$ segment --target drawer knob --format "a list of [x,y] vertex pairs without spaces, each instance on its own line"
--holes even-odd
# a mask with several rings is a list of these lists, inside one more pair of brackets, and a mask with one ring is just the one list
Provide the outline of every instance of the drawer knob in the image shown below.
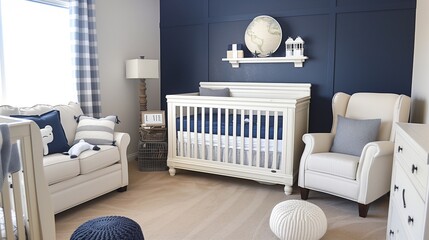
[[403,151],[403,148],[400,146],[398,146],[397,152],[399,153]]
[[415,174],[413,173],[417,172],[418,168],[416,165],[412,164],[412,173]]
[[394,235],[394,231],[392,230],[390,230],[389,233],[389,235],[393,236]]
[[414,219],[412,217],[408,216],[408,224],[413,224],[414,223]]
[[399,188],[395,183],[394,187],[394,191],[397,191]]

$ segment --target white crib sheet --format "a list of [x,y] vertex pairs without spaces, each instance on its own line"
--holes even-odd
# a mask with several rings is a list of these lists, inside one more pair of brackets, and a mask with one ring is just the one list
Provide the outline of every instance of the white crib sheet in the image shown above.
[[[273,159],[276,159],[276,165],[275,169],[279,170],[283,168],[281,164],[282,150],[281,148],[283,141],[270,139],[271,140],[260,139],[259,147],[260,151],[258,155],[258,141],[256,138],[240,137],[236,137],[235,154],[234,153],[234,136],[228,136],[220,135],[220,142],[218,135],[212,135],[212,139],[210,138],[210,134],[193,133],[189,133],[191,142],[189,156],[187,155],[188,145],[188,132],[178,132],[176,152],[178,156],[186,156],[193,158],[223,162],[233,163],[251,166],[258,166],[264,168],[273,168]],[[227,143],[228,138],[228,151],[226,155],[225,150]],[[203,153],[202,143],[204,142],[204,157],[202,157]],[[181,142],[183,138],[183,149],[181,149]],[[218,154],[218,147],[220,144],[220,154]],[[195,157],[195,148],[197,146],[197,154]],[[264,153],[267,148],[268,150],[268,154]],[[243,153],[243,161],[241,161],[241,156]],[[259,154],[259,165],[257,163]],[[198,145],[194,145],[196,141]],[[253,151],[249,152],[250,148]],[[268,157],[266,162],[266,156]],[[253,164],[249,164],[250,161]]]

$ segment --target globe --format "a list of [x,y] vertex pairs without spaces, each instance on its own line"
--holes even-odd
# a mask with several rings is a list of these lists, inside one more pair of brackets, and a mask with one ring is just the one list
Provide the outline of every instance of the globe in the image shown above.
[[274,18],[265,15],[261,15],[254,18],[247,28],[245,34],[245,42],[246,46],[251,53],[256,57],[266,57],[270,56],[277,50],[281,43],[282,39],[282,30],[280,25]]

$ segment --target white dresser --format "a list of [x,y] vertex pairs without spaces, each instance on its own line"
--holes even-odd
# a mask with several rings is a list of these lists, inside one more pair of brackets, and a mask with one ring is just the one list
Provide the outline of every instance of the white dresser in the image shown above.
[[394,160],[390,193],[390,200],[386,238],[389,239],[429,239],[428,207],[429,199],[428,182],[429,162],[429,125],[404,123],[397,123],[396,134]]

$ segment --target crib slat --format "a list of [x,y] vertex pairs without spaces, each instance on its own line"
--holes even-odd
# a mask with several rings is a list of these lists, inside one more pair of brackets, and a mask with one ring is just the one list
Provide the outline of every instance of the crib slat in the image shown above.
[[244,136],[245,118],[245,110],[243,109],[242,108],[240,112],[241,116],[241,121],[240,138],[240,144],[241,142],[240,151],[240,164],[243,165],[244,163],[244,153],[245,147]]
[[222,162],[228,162],[229,144],[229,109],[225,109],[225,139],[224,156],[224,161]]
[[272,165],[272,169],[278,169],[277,164],[278,145],[278,116],[278,111],[275,111],[274,114],[274,127],[273,144],[273,156]]
[[[5,239],[7,237],[3,236],[2,231],[1,230],[0,233],[0,239]],[[2,210],[3,210],[3,209],[2,208]]]
[[178,155],[184,157],[184,138],[183,134],[184,130],[183,117],[183,106],[179,106],[179,113],[180,123],[179,121],[180,126],[180,130],[178,136],[180,138],[179,143],[179,151]]
[[[5,235],[4,237],[2,231],[0,231],[0,232],[0,239],[3,239],[7,237]],[[0,192],[0,197],[2,200],[3,196]],[[2,207],[0,207],[2,212],[3,210],[4,212],[4,208]],[[1,219],[4,223],[4,217],[3,215],[3,219]],[[1,205],[3,205],[2,202]]]
[[270,141],[269,135],[270,123],[270,111],[265,111],[265,140],[264,163],[264,168],[268,168],[269,148],[270,149],[269,145]]
[[190,106],[187,106],[186,109],[187,128],[186,131],[187,141],[188,139],[186,146],[186,152],[185,157],[190,157],[190,147],[192,143],[192,141],[190,131]]
[[253,162],[253,110],[249,110],[249,126],[248,124],[249,132],[249,140],[248,161],[248,166],[252,166]]
[[25,202],[24,200],[26,199],[24,190],[21,186],[24,180],[23,176],[22,171],[20,171],[13,174],[12,173],[13,194],[14,198],[15,214],[17,216],[24,216],[22,217],[16,217],[16,221],[18,233],[18,239],[25,239],[26,234],[25,232],[25,228],[24,215],[26,219],[27,218]]
[[232,151],[232,155],[233,159],[232,160],[234,164],[237,164],[237,138],[236,134],[237,124],[237,109],[234,108],[233,111],[233,140],[232,145],[233,143]]
[[2,187],[2,196],[3,210],[3,214],[5,225],[6,235],[6,239],[14,239],[13,228],[12,216],[11,209],[12,209],[11,200],[10,190],[8,181],[6,176],[4,183]]
[[193,157],[197,159],[198,157],[197,152],[198,154],[198,127],[198,120],[197,122],[198,116],[198,108],[196,107],[194,107],[194,134],[193,132],[194,138],[194,143],[192,144],[193,148]]
[[206,142],[205,141],[205,112],[206,108],[204,107],[202,107],[201,110],[202,117],[200,118],[202,119],[201,124],[201,155],[201,159],[206,159],[206,155],[205,146]]
[[222,147],[221,138],[221,109],[219,108],[217,108],[217,143],[218,141],[217,150],[217,158],[215,160],[219,162],[221,161],[221,145]]
[[257,133],[256,144],[256,167],[260,167],[261,151],[261,111],[259,110],[257,110],[257,125],[256,129],[257,129],[256,135]]
[[214,108],[210,107],[209,114],[209,144],[210,142],[209,149],[209,160],[213,160],[213,109]]

